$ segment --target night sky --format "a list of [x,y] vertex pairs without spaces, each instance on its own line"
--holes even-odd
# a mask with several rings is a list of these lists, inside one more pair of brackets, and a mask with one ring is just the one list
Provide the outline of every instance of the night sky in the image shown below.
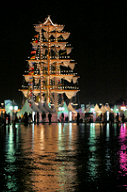
[[50,1],[40,1],[36,0],[28,4],[27,2],[22,4],[18,1],[15,3],[5,1],[2,5],[0,16],[0,40],[1,44],[0,51],[0,102],[2,102],[6,99],[13,99],[20,104],[23,97],[22,94],[17,90],[21,88],[23,80],[23,74],[26,68],[27,62],[25,61],[30,54],[31,49],[31,45],[30,43],[35,33],[33,25],[43,21],[50,14],[53,23],[64,24],[65,26],[64,30],[71,33],[70,37],[67,41],[73,46],[72,57],[77,63],[78,73],[81,77],[79,81],[80,90],[80,102],[85,104],[89,102],[94,103],[108,102],[112,103],[121,98],[126,100],[127,88],[127,69],[126,48],[127,44],[126,39],[127,32],[126,31],[126,1],[122,0],[107,1],[99,0],[73,1]]

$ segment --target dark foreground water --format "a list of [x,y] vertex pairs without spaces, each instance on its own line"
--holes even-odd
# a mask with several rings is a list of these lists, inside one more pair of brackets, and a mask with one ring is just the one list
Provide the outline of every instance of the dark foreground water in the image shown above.
[[24,126],[25,125],[8,126],[4,128],[0,127],[0,192],[7,191],[11,192],[15,191],[22,192],[45,192],[43,191],[52,192],[77,192],[82,191],[91,192],[122,192],[126,191],[126,132],[126,123],[119,126],[115,124],[112,128],[108,123],[106,126],[101,126],[93,123],[85,126],[84,124],[78,125],[70,123],[64,124],[54,124],[49,125],[47,124],[32,125]]

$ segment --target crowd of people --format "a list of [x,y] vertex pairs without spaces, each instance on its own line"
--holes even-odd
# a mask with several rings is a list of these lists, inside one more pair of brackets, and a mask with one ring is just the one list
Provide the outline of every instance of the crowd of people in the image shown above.
[[94,114],[92,113],[91,112],[88,116],[87,113],[85,113],[85,117],[84,121],[87,123],[88,122],[92,123],[95,122],[103,123],[107,123],[109,122],[111,124],[115,123],[119,123],[121,122],[123,123],[127,121],[127,120],[124,114],[118,114],[120,113],[115,114],[113,113],[109,113],[109,116],[107,116],[107,113],[102,114],[102,113],[94,118]]
[[[46,120],[46,113],[43,112],[41,115],[41,121],[40,118],[39,112],[38,112],[34,114],[34,119],[32,119],[32,114],[29,114],[29,116],[26,112],[24,115],[22,119],[22,121],[26,124],[33,122],[38,124],[38,123],[47,121]],[[48,113],[48,120],[50,125],[52,121],[51,122],[52,116],[52,114],[50,113]]]
[[[47,116],[47,120],[49,123],[50,125],[53,121],[52,120],[52,114],[50,113],[47,114],[43,112],[41,115],[41,118],[39,112],[36,112],[33,119],[32,114],[29,114],[29,115],[25,112],[23,117],[21,118],[20,116],[18,119],[17,114],[18,113],[11,114],[13,115],[7,114],[6,113],[6,112],[0,116],[0,125],[6,125],[11,123],[15,124],[16,123],[22,123],[26,124],[31,123],[38,123],[36,124],[43,122],[41,123],[46,122],[46,114]],[[108,122],[112,124],[116,122],[117,123],[121,122],[123,123],[127,121],[123,113],[121,116],[117,113],[116,116],[112,113],[109,114],[109,120],[107,120],[107,118],[106,114],[102,114],[99,116],[94,120],[93,114],[89,114],[88,116],[85,112],[84,117],[83,115],[81,119],[81,114],[78,112],[75,118],[75,119],[72,120],[72,122],[76,122],[77,124],[82,123],[94,123],[92,122],[106,123]],[[56,121],[63,123],[69,122],[69,119],[67,115],[66,117],[64,113],[61,113],[61,114],[58,120]]]

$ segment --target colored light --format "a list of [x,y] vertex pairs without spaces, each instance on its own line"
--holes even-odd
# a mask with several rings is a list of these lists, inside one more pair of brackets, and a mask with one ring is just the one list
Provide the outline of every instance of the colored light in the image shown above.
[[72,113],[73,112],[69,111],[69,121],[72,121]]
[[95,109],[94,108],[90,108],[90,112],[95,112]]
[[109,121],[109,111],[107,111],[107,121]]
[[18,106],[14,106],[14,110],[18,110]]
[[124,111],[126,110],[126,106],[121,106],[121,110]]
[[9,109],[12,110],[13,110],[13,106],[10,106]]
[[58,110],[60,111],[64,111],[64,107],[59,107]]

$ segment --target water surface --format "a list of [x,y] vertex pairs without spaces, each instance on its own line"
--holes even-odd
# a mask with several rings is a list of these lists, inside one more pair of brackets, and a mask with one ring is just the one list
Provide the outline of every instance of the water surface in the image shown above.
[[8,191],[10,192],[14,191],[23,192],[40,192],[44,191],[51,192],[73,192],[82,191],[93,192],[97,191],[102,192],[121,192],[126,191],[126,145],[126,136],[127,132],[126,128],[126,124],[116,125],[110,126],[109,124],[105,125],[96,124],[92,123],[87,125],[83,124],[78,125],[70,123],[64,124],[59,123],[57,124],[54,123],[50,125],[48,124],[30,125],[26,126],[22,125],[17,125],[14,127],[11,125],[4,128],[0,127],[0,184],[2,192]]

